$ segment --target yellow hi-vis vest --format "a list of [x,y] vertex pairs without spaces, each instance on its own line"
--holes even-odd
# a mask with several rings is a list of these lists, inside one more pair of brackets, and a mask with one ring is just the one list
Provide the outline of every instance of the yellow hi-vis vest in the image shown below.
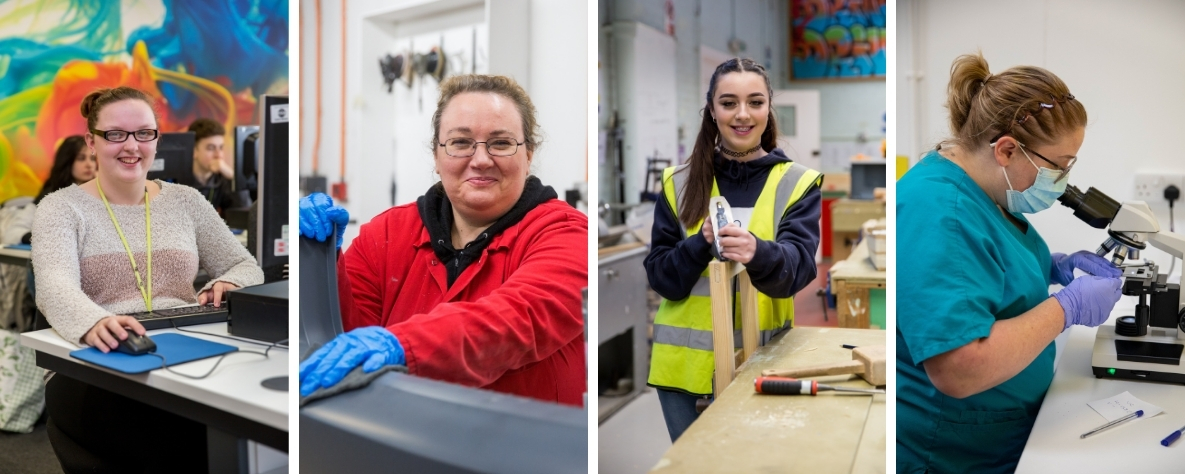
[[[663,300],[657,313],[653,327],[653,344],[648,385],[699,395],[711,395],[714,364],[709,275],[706,268],[688,297],[679,301]],[[821,173],[798,164],[783,161],[772,168],[756,203],[747,229],[759,239],[770,241],[775,240],[778,225],[787,210],[802,198],[811,187],[821,185]],[[772,336],[793,323],[793,298],[774,298],[758,293],[760,344],[764,345]],[[664,169],[663,184],[665,198],[676,217],[688,177],[687,165]],[[703,220],[690,228],[682,228],[685,238],[699,232]],[[740,313],[738,306],[735,318],[735,340],[739,344]],[[713,181],[711,197],[720,196],[717,184]]]

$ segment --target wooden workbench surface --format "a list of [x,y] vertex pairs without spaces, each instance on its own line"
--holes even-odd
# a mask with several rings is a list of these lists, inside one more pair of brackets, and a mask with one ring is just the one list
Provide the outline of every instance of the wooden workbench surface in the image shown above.
[[885,283],[886,279],[886,270],[877,270],[869,259],[868,242],[864,240],[854,247],[849,257],[843,261],[837,262],[830,268],[830,276],[832,280],[863,281]]
[[[802,327],[790,330],[759,349],[748,362],[739,368],[735,380],[679,439],[651,470],[658,473],[711,472],[825,472],[884,473],[886,449],[885,395],[852,395],[824,392],[817,396],[776,396],[755,394],[753,381],[764,369],[801,367],[851,359],[851,351],[841,348],[842,344],[862,345],[887,344],[886,332],[882,330],[815,328]],[[866,388],[871,387],[857,376],[830,376],[816,378],[820,383]]]

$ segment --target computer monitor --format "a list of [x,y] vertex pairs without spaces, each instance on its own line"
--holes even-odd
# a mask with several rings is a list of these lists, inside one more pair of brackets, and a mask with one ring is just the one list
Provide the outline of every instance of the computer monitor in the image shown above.
[[257,168],[258,142],[260,126],[256,125],[236,126],[234,132],[235,155],[234,166],[235,177],[234,184],[234,191],[238,193],[244,191],[248,191],[252,202],[257,198]]
[[260,154],[257,173],[258,189],[254,221],[250,227],[248,235],[253,252],[264,273],[265,282],[272,282],[287,278],[288,252],[288,164],[289,160],[288,97],[263,95],[259,101],[259,115],[261,122],[257,148]]
[[191,186],[196,186],[196,180],[193,174],[193,159],[195,143],[195,134],[191,132],[174,132],[172,133],[161,133],[158,139],[156,156],[147,175],[147,179],[154,180],[159,179],[166,182]]

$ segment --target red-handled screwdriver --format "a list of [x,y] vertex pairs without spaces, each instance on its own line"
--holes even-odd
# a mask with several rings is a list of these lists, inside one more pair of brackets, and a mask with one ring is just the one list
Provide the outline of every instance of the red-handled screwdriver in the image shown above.
[[885,394],[883,390],[852,388],[848,387],[823,385],[813,380],[802,381],[792,378],[765,376],[755,378],[755,389],[757,393],[781,395],[816,395],[820,391],[836,391],[869,394]]

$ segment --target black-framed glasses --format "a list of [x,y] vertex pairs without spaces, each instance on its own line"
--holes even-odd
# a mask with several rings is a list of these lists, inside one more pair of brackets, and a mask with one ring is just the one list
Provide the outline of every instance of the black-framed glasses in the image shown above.
[[137,142],[146,142],[154,140],[158,137],[159,133],[157,129],[144,129],[131,132],[120,130],[110,130],[106,131],[94,129],[90,129],[91,133],[101,136],[106,140],[110,142],[119,143],[125,142],[129,137],[133,137]]
[[445,149],[447,155],[454,157],[470,157],[474,155],[478,144],[485,144],[488,155],[501,157],[514,155],[517,151],[517,148],[526,142],[518,142],[509,138],[495,138],[484,141],[479,141],[469,138],[452,138],[438,145]]
[[1065,178],[1070,170],[1076,162],[1077,157],[1071,158],[1067,166],[1063,167],[1055,163],[1034,150],[1030,149],[1022,143],[1018,141],[1017,143],[1024,149],[1031,150],[1036,156],[1050,164],[1060,171],[1060,172],[1054,182],[1058,182]]
[[[1038,152],[1028,147],[1017,139],[1017,144],[1022,148],[1033,152],[1033,154],[1053,166],[1059,171],[1059,174],[1055,180],[1057,182],[1065,178],[1070,170],[1074,165],[1076,163],[1077,157],[1071,158],[1069,164],[1064,167],[1043,156]],[[989,142],[989,145],[994,146],[998,141],[1001,138],[1009,132],[1005,131],[1000,133]]]

